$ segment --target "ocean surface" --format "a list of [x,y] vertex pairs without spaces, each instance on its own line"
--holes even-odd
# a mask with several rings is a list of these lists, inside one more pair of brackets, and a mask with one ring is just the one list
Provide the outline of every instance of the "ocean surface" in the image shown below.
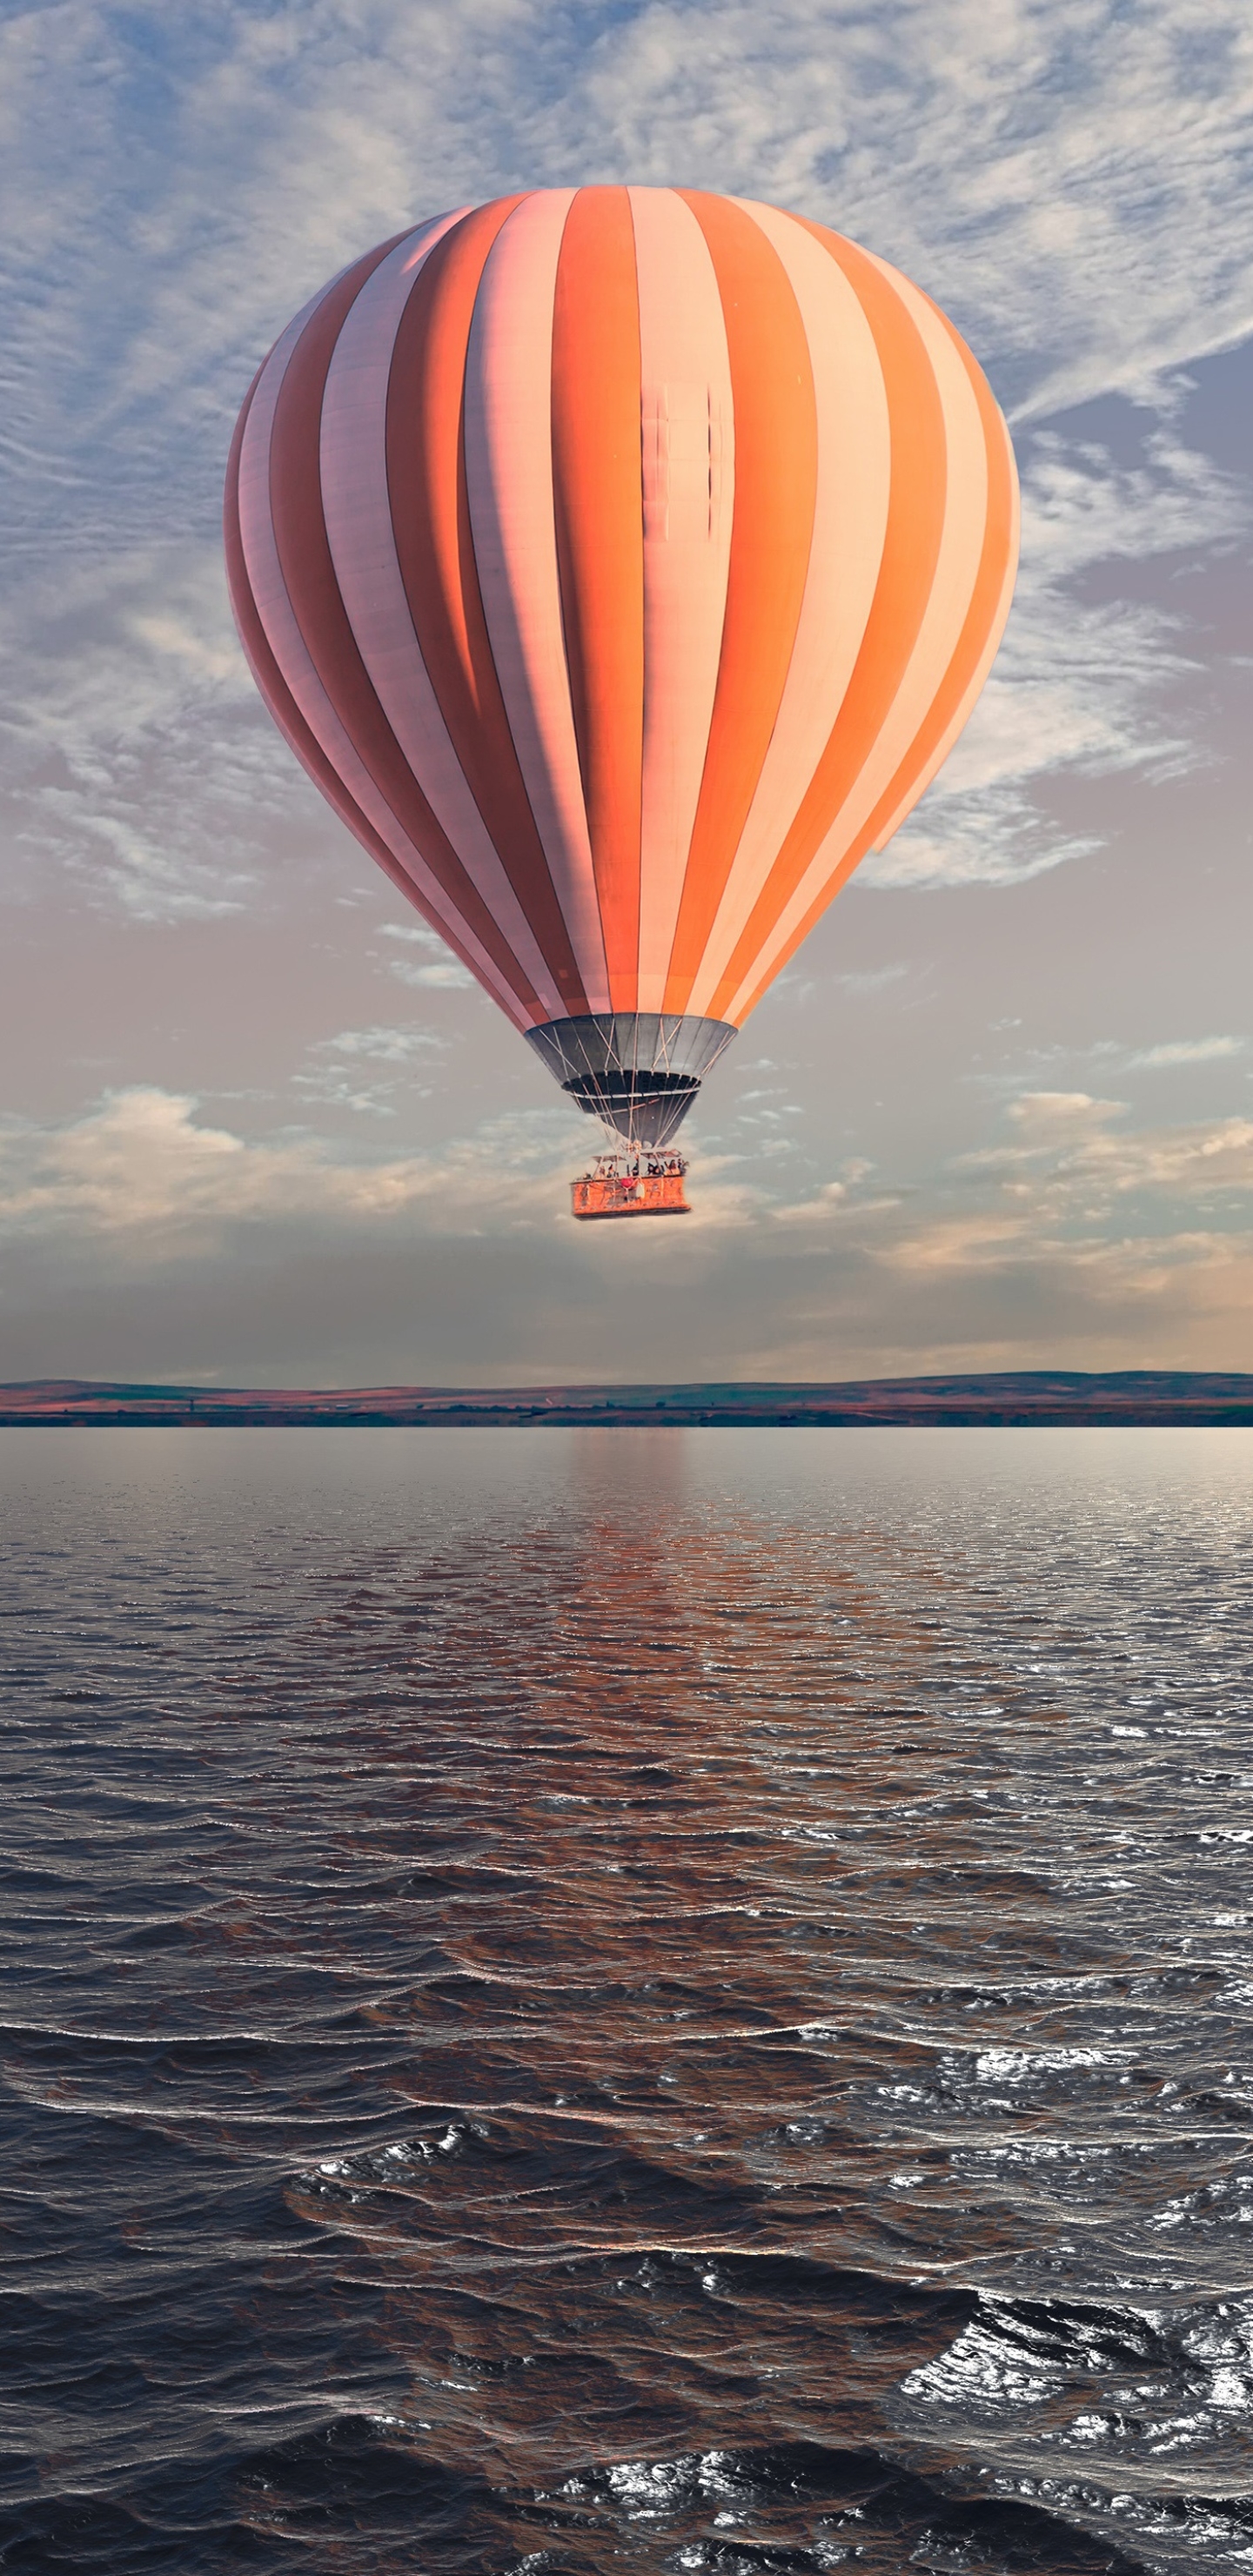
[[1253,1434],[1239,1431],[877,1431],[5,1431],[1,1436],[5,1952],[0,2568],[433,2576],[749,2576],[749,2571],[1213,2571],[1253,2567]]

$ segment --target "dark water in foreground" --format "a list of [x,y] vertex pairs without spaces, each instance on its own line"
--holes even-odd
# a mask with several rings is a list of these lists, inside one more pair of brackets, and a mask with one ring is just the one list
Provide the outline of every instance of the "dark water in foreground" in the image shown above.
[[856,1432],[9,1432],[3,1436],[6,1937],[1,2566],[6,2570],[409,2572],[579,2571],[1218,2570],[1253,2564],[1253,1434]]

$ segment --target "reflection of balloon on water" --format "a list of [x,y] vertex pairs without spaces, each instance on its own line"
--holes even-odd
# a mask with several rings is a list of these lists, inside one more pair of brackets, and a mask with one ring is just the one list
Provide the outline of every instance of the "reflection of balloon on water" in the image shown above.
[[440,217],[376,248],[311,299],[261,366],[237,426],[228,479],[225,530],[233,605],[256,681],[291,746],[344,821],[529,1040],[570,1097],[614,1129],[619,1144],[576,1189],[577,1214],[661,1213],[686,1207],[674,1136],[703,1076],[861,858],[886,843],[939,767],[976,702],[1007,616],[1016,558],[1018,488],[1007,429],[980,369],[944,315],[897,271],[832,231],[766,206],[682,189],[599,187],[533,192]]

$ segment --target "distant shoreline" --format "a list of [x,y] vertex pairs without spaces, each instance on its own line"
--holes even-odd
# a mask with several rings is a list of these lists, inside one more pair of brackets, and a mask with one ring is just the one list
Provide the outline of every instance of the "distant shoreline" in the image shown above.
[[802,1427],[907,1426],[1002,1427],[1253,1427],[1253,1374],[1153,1371],[1100,1373],[1036,1371],[825,1382],[752,1382],[477,1389],[400,1387],[295,1390],[214,1388],[66,1380],[0,1385],[0,1427],[132,1426],[195,1427]]

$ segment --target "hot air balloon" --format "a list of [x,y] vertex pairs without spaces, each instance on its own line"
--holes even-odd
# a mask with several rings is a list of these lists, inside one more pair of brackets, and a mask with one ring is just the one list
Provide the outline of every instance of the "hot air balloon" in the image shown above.
[[815,222],[751,201],[678,188],[600,186],[524,192],[428,221],[367,252],[313,297],[278,339],[248,392],[233,441],[224,514],[231,595],[244,649],[271,713],[310,775],[355,835],[528,1040],[571,1100],[607,1125],[615,1142],[573,1190],[581,1216],[683,1212],[687,1205],[675,1137],[705,1075],[865,853],[883,848],[937,771],[975,704],[1007,617],[1017,553],[1017,483],[1009,433],[979,366],[936,304],[884,260]]

